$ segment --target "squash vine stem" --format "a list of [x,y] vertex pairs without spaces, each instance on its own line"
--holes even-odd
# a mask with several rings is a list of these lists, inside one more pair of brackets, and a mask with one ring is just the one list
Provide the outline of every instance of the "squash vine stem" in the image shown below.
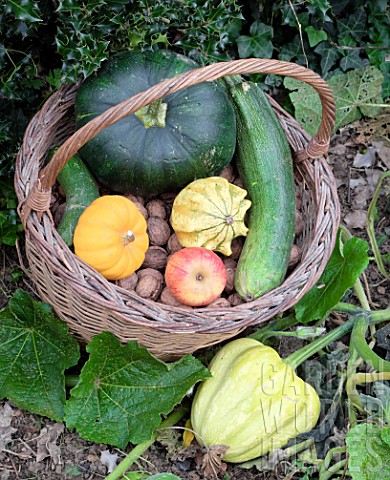
[[[357,322],[358,327],[378,324],[388,320],[390,320],[390,310],[388,309],[374,312],[362,310],[351,316],[351,318],[341,325],[322,337],[319,338],[288,356],[283,361],[295,369],[309,358],[332,342],[337,340],[353,329]],[[359,334],[359,328],[354,335],[354,344],[357,348],[359,352],[364,352],[366,357],[369,358],[365,342],[364,335]],[[374,357],[374,353],[370,358]]]

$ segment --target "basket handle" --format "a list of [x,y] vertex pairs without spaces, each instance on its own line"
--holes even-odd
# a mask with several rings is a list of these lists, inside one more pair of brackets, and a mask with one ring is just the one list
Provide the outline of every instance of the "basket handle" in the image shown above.
[[41,171],[26,200],[22,214],[24,224],[32,210],[37,211],[40,215],[45,211],[49,211],[51,188],[54,184],[59,173],[70,158],[74,156],[83,145],[96,136],[103,130],[143,107],[170,94],[191,86],[207,81],[211,82],[225,76],[253,73],[274,74],[291,77],[309,84],[316,90],[320,98],[322,106],[322,120],[317,134],[312,137],[304,149],[295,153],[299,160],[318,158],[327,153],[331,134],[335,120],[335,102],[330,87],[320,76],[309,69],[293,63],[269,59],[262,59],[252,58],[221,62],[194,69],[165,80],[136,95],[135,95],[112,107],[90,121],[78,130],[61,145],[48,163]]

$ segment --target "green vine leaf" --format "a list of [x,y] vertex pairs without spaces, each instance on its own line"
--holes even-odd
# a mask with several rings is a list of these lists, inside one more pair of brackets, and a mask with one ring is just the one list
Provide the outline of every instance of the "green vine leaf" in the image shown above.
[[312,289],[307,292],[295,306],[296,315],[298,320],[305,323],[315,320],[323,318],[331,308],[335,306],[341,299],[347,290],[352,287],[358,278],[368,265],[368,243],[360,238],[353,237],[344,244],[341,241],[339,232],[335,248],[323,273],[319,281]]
[[64,371],[77,363],[79,356],[79,347],[77,342],[68,332],[67,324],[61,321],[53,314],[50,306],[44,303],[36,301],[24,291],[18,289],[8,303],[8,307],[0,312],[0,398],[7,398],[15,403],[18,407],[33,413],[48,417],[57,421],[62,421],[66,396]]
[[354,480],[377,480],[377,478],[390,478],[390,426],[379,427],[378,425],[369,423],[363,423],[352,426],[346,437],[346,441],[348,449],[348,471]]
[[193,356],[187,355],[175,363],[167,364],[153,357],[145,348],[141,347],[134,340],[123,346],[112,333],[104,332],[93,338],[87,347],[90,357],[83,367],[78,385],[71,390],[71,395],[65,407],[65,420],[68,428],[75,428],[82,437],[90,441],[114,445],[124,449],[129,442],[136,444],[148,440],[161,422],[161,415],[170,413],[176,404],[181,402],[187,391],[197,382],[210,376],[208,370]]
[[[345,74],[335,75],[329,79],[328,83],[331,88],[335,99],[336,107],[336,120],[334,130],[357,120],[363,115],[374,118],[378,113],[380,108],[374,105],[383,103],[381,92],[381,88],[384,78],[380,70],[372,66],[367,68],[351,70]],[[295,117],[307,131],[310,135],[314,135],[318,130],[321,119],[321,106],[319,98],[316,92],[308,85],[291,78],[285,78],[284,83],[285,87],[291,91],[290,98],[294,106],[295,112]]]

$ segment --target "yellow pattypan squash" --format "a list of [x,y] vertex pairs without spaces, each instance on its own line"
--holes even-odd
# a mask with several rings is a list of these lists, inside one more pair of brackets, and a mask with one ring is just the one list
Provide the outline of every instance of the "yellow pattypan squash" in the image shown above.
[[251,204],[250,200],[245,199],[247,192],[243,189],[228,182],[224,177],[209,177],[195,180],[178,193],[173,204],[171,216],[171,224],[177,236],[178,240],[183,247],[201,247],[216,251],[228,256],[232,254],[231,243],[234,238],[247,235],[248,229],[244,222],[245,215]]
[[193,400],[191,412],[191,423],[199,444],[209,446],[224,445],[228,448],[223,460],[235,463],[247,461],[273,451],[287,444],[289,440],[315,427],[320,414],[320,400],[314,388],[297,376],[292,366],[282,360],[274,349],[250,338],[241,338],[225,344],[210,362],[209,367],[212,377],[206,379],[199,387]]
[[75,254],[82,259],[109,280],[117,280],[129,276],[142,265],[149,243],[146,220],[132,201],[123,196],[117,195],[105,195],[93,201],[80,216],[73,239]]

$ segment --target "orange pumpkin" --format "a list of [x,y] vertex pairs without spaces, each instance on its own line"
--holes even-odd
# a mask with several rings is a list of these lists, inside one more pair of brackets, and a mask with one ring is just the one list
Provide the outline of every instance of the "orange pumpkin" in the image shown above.
[[92,202],[81,215],[75,230],[73,242],[76,255],[82,259],[109,280],[117,280],[129,276],[142,265],[149,243],[146,220],[132,201],[123,196],[117,195],[105,195]]

